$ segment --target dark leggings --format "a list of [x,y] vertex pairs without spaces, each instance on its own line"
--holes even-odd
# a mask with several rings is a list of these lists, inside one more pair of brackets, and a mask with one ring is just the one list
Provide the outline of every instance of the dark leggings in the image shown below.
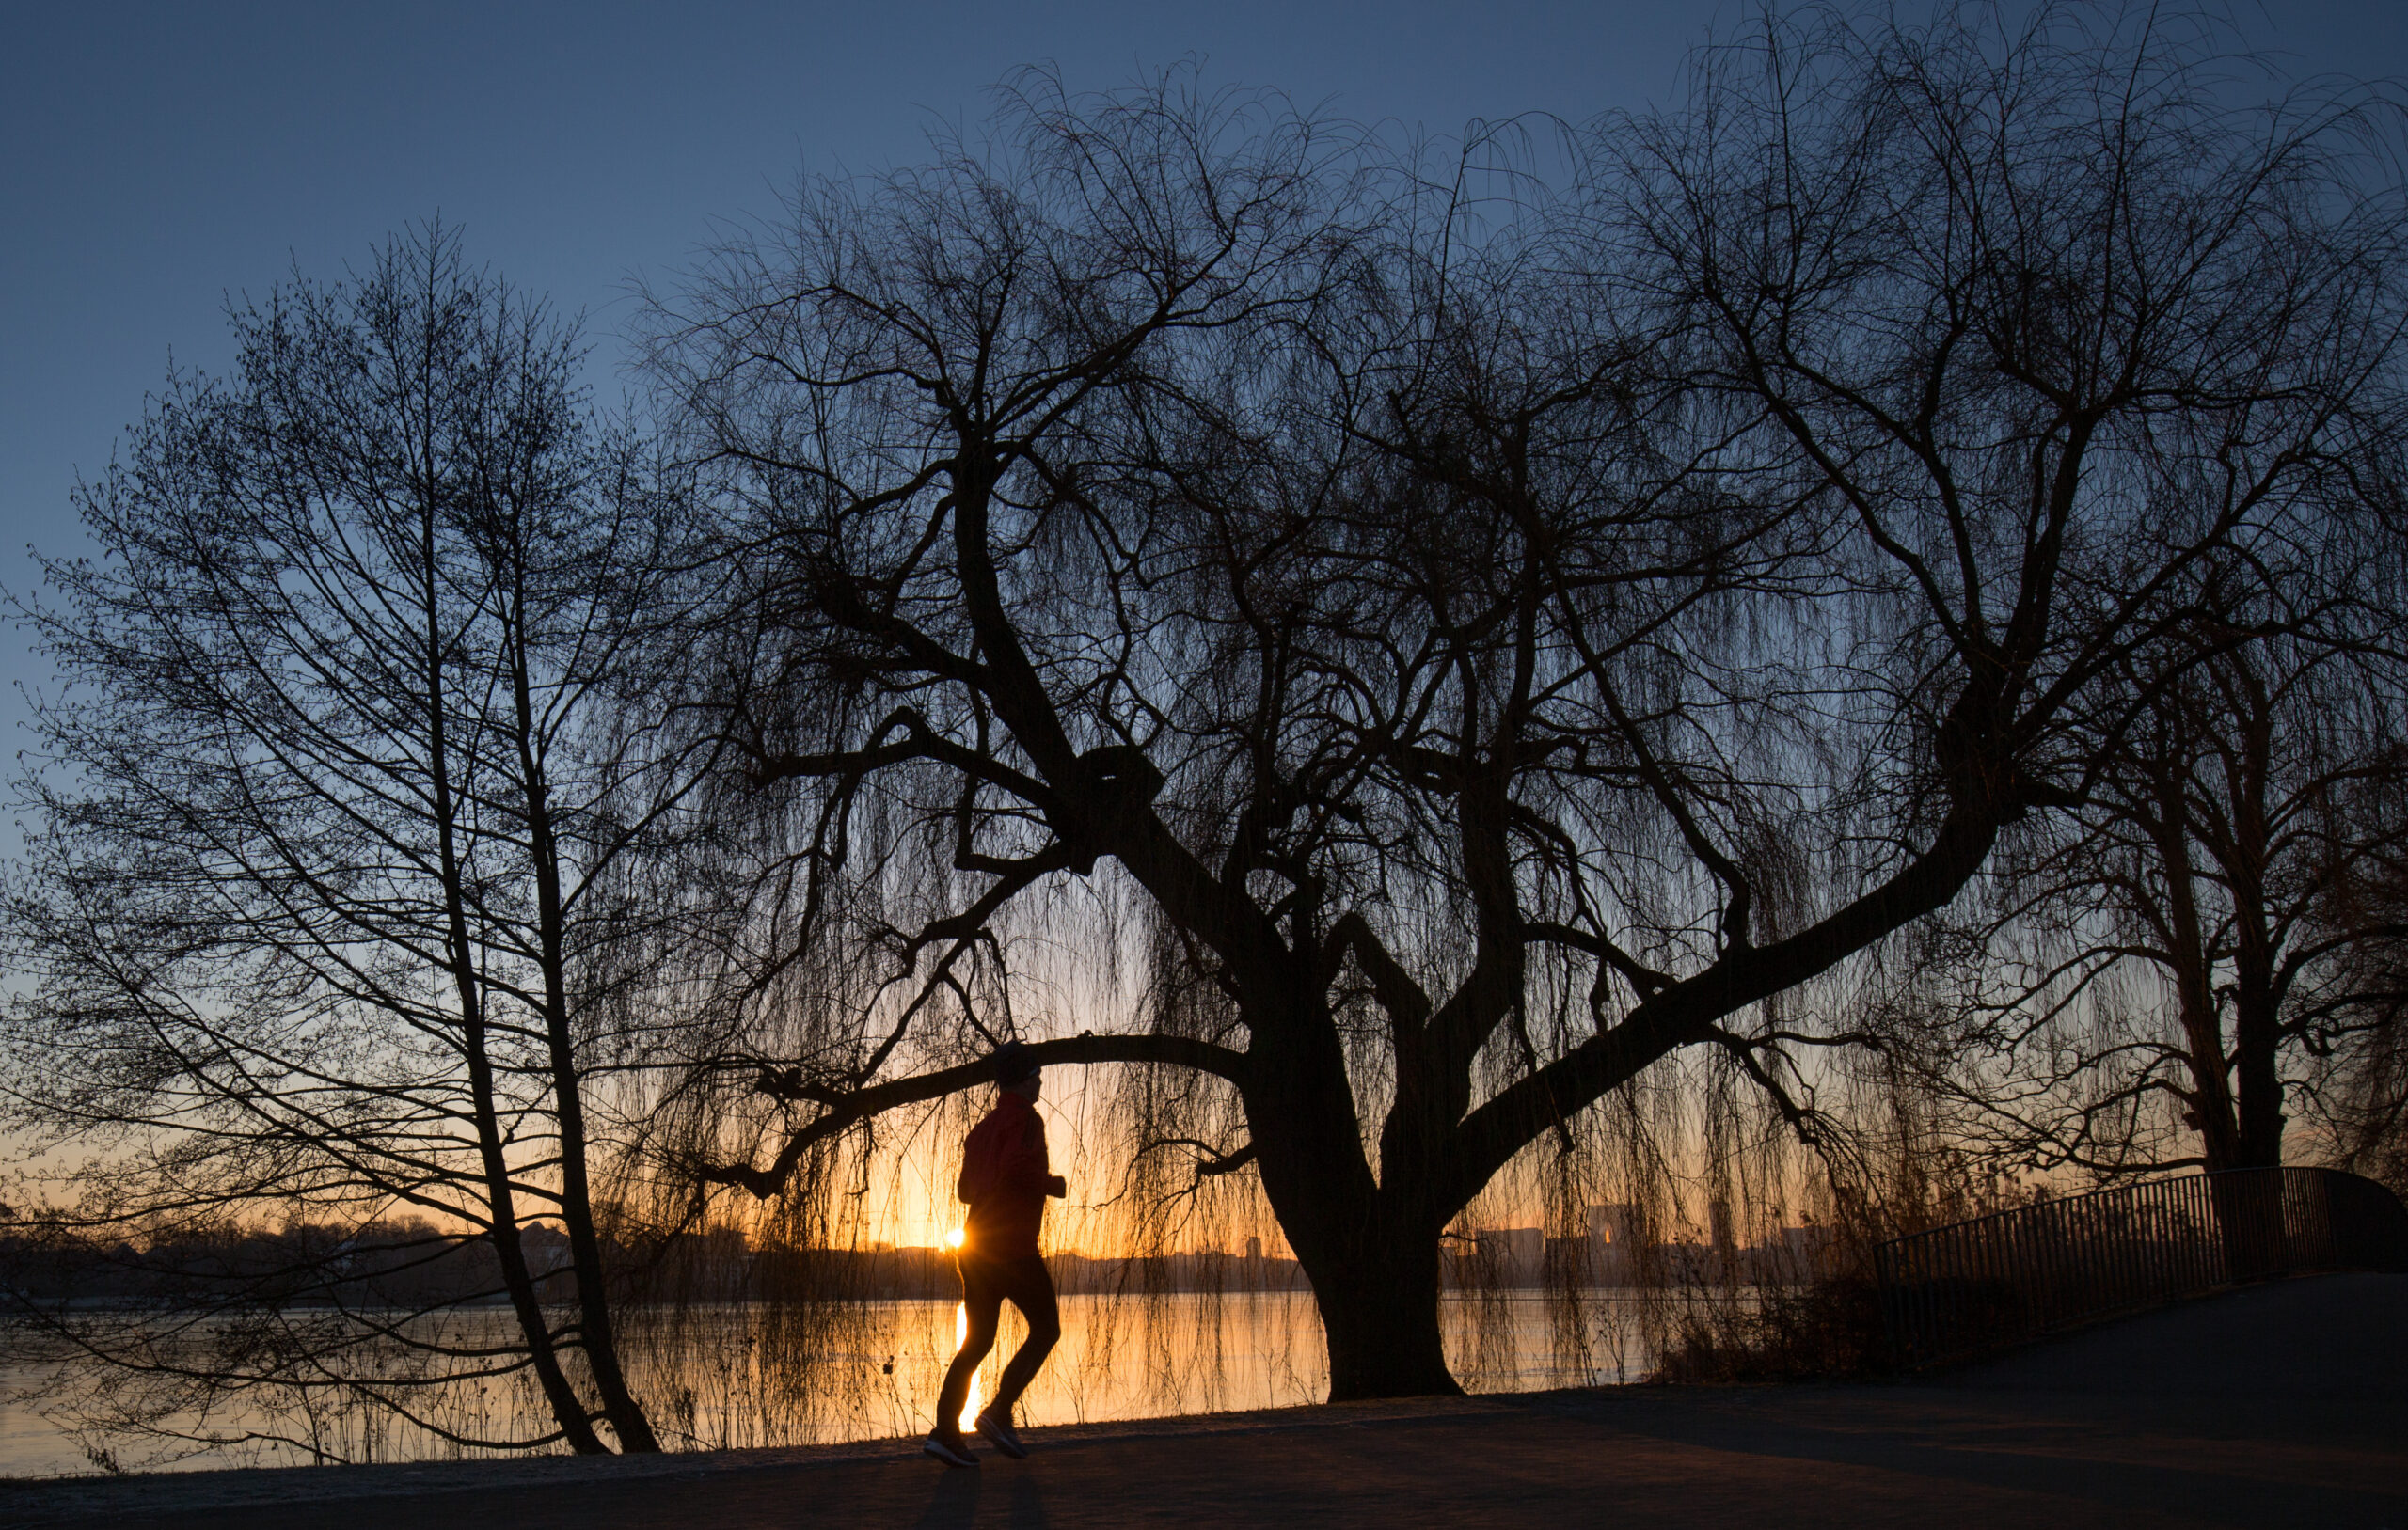
[[1010,1300],[1029,1325],[1027,1337],[1007,1364],[988,1409],[1008,1423],[1019,1398],[1061,1334],[1055,1292],[1041,1257],[1035,1255],[1002,1260],[963,1255],[958,1260],[966,1316],[966,1335],[945,1376],[937,1406],[937,1428],[948,1433],[958,1425],[974,1374],[995,1344],[1002,1301]]

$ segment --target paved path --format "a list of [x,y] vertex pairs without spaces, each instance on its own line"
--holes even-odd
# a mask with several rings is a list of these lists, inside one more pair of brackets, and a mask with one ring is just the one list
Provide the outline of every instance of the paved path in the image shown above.
[[1987,1390],[2072,1392],[2163,1398],[2226,1396],[2238,1386],[2256,1396],[2335,1401],[2366,1398],[2400,1403],[2408,1385],[2408,1275],[2349,1274],[2282,1282],[2173,1307],[2032,1347],[2004,1358],[1959,1370],[1946,1380],[1952,1384]]
[[1893,1386],[1622,1389],[1307,1410],[1030,1432],[1038,1458],[948,1474],[898,1443],[633,1460],[548,1460],[0,1485],[0,1522],[221,1530],[368,1530],[493,1524],[526,1530],[676,1527],[1250,1525],[1638,1524],[1670,1526],[2036,1526],[2310,1525],[2408,1527],[2408,1277],[2350,1276],[2244,1291],[2063,1341],[1934,1381]]

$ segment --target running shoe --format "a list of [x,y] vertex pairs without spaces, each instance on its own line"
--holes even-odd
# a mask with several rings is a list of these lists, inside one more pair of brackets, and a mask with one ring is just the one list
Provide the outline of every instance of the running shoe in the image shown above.
[[1001,1452],[1013,1459],[1026,1459],[1030,1453],[1007,1420],[990,1412],[982,1412],[975,1419],[976,1428]]
[[958,1445],[932,1432],[923,1443],[924,1453],[939,1459],[950,1467],[960,1468],[974,1468],[979,1464],[974,1455],[970,1452],[965,1440]]

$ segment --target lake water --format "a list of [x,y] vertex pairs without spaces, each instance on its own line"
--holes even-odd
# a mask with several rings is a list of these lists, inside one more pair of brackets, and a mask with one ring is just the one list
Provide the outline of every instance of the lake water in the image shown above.
[[[630,1367],[665,1442],[674,1448],[735,1448],[908,1436],[927,1431],[942,1374],[958,1343],[958,1305],[948,1301],[862,1303],[803,1344],[778,1344],[755,1309],[727,1308],[689,1315],[682,1329],[630,1347]],[[1022,1421],[1035,1426],[1304,1405],[1325,1394],[1326,1351],[1308,1293],[1254,1292],[1209,1297],[1179,1293],[1143,1301],[1098,1294],[1062,1297],[1063,1338],[1022,1402]],[[432,1459],[478,1454],[356,1408],[275,1413],[237,1399],[162,1419],[167,1427],[228,1443],[198,1444],[127,1437],[78,1441],[53,1420],[59,1401],[24,1399],[58,1367],[21,1363],[0,1368],[0,1475],[48,1475],[96,1470],[86,1443],[103,1446],[121,1470],[186,1470],[344,1459]],[[1468,1390],[1496,1393],[1635,1381],[1653,1364],[1636,1302],[1611,1292],[1591,1292],[1576,1314],[1536,1291],[1448,1298],[1442,1308],[1450,1364]],[[545,1415],[523,1386],[495,1385],[447,1396],[429,1410],[447,1426],[478,1433],[540,1432]],[[1007,1307],[1003,1334],[973,1396],[985,1398],[1022,1330]],[[451,1319],[456,1324],[503,1331],[507,1317],[495,1311]]]

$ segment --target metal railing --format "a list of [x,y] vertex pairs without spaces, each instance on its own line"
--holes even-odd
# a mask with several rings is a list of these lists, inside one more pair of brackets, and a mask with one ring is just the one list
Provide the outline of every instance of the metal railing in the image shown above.
[[1874,1249],[1883,1323],[1894,1364],[1910,1369],[1970,1357],[2050,1333],[2249,1281],[2349,1270],[2408,1271],[2408,1209],[2387,1188],[2357,1175],[2325,1169],[2274,1168],[2201,1174],[2130,1185],[2016,1208],[1890,1240]]

